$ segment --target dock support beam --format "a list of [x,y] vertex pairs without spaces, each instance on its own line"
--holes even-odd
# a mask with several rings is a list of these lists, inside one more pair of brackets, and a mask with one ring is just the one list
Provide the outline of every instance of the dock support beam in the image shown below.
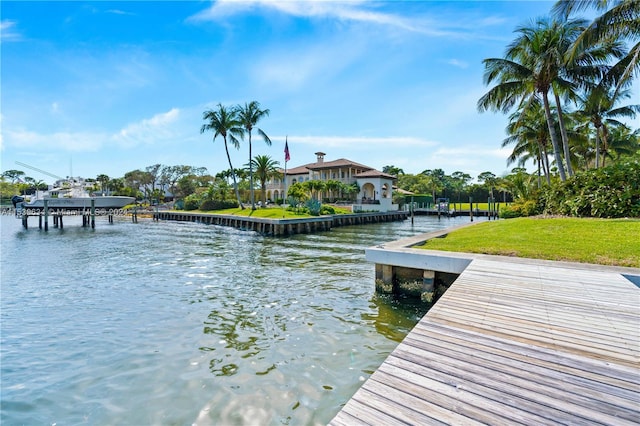
[[91,201],[91,228],[94,229],[95,229],[95,199],[92,198]]
[[46,199],[44,199],[44,230],[47,231],[48,231],[48,219],[49,213],[48,204],[48,200]]
[[432,302],[435,290],[435,271],[429,270],[423,270],[423,279],[421,296],[421,300],[427,302],[431,303]]
[[393,281],[393,277],[394,273],[392,265],[380,264],[375,264],[376,276],[375,284],[377,292],[389,294],[393,293],[394,287]]

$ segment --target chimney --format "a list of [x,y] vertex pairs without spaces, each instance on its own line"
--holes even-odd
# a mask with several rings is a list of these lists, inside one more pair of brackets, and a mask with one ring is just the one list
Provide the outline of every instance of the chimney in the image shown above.
[[317,162],[318,164],[322,164],[324,159],[324,157],[326,154],[322,152],[316,152],[315,154],[317,157]]

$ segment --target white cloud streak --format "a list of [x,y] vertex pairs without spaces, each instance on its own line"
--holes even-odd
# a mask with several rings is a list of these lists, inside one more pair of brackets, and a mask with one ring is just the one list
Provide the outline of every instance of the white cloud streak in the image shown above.
[[152,117],[128,125],[114,134],[103,132],[57,132],[48,134],[25,130],[9,130],[5,132],[7,145],[22,149],[40,149],[44,151],[52,149],[73,152],[94,152],[106,147],[116,145],[121,148],[132,148],[139,145],[161,144],[167,141],[173,141],[182,137],[182,127],[178,120],[181,118],[180,109],[174,108],[169,111],[157,114]]
[[2,20],[0,23],[0,39],[2,42],[13,41],[18,41],[22,39],[22,35],[17,31],[16,26],[17,22],[10,20]]
[[344,2],[329,0],[283,1],[261,0],[219,0],[212,3],[211,7],[196,14],[186,20],[191,21],[220,21],[237,14],[246,13],[261,9],[271,10],[296,17],[317,18],[330,18],[345,22],[356,22],[387,26],[396,28],[411,32],[420,33],[432,36],[459,36],[463,34],[456,31],[443,30],[438,20],[415,18],[409,18],[388,13],[382,13],[371,9],[372,2],[356,0]]
[[129,125],[113,136],[113,140],[120,145],[126,147],[134,146],[142,144],[152,144],[157,142],[175,138],[177,135],[174,125],[180,117],[180,109],[174,108],[167,112],[156,114],[152,118],[143,120]]

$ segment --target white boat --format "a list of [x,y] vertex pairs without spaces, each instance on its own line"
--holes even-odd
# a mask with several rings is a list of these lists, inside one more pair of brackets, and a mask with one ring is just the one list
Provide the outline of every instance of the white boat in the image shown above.
[[123,196],[91,195],[85,188],[82,181],[64,182],[62,186],[58,187],[54,187],[46,191],[38,191],[30,197],[14,196],[12,200],[14,207],[26,209],[35,209],[39,210],[44,208],[45,200],[47,201],[47,207],[51,209],[63,209],[78,210],[91,208],[92,200],[96,209],[119,209],[135,202],[135,197]]

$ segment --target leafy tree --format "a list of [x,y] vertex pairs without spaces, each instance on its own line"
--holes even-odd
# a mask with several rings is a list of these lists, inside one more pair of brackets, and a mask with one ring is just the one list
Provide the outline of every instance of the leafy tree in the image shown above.
[[[249,136],[249,168],[250,190],[250,195],[252,210],[255,210],[254,190],[253,179],[253,167],[252,144],[252,130],[262,118],[266,117],[270,114],[270,109],[260,109],[260,105],[257,101],[253,101],[247,104],[245,103],[244,107],[240,106],[237,107],[237,111],[239,123]],[[258,134],[262,136],[263,139],[268,146],[271,146],[271,140],[263,130],[259,128],[256,128]]]
[[451,180],[453,188],[457,195],[458,202],[461,202],[460,195],[472,178],[469,174],[457,171],[451,174]]
[[106,184],[107,189],[112,193],[118,195],[125,195],[121,193],[123,192],[126,185],[124,178],[114,178],[109,180]]
[[494,190],[498,182],[496,175],[491,172],[487,171],[482,173],[478,175],[477,180],[488,189],[491,199],[494,199],[494,194],[493,190]]
[[428,186],[433,198],[434,202],[436,201],[436,194],[445,188],[445,172],[441,169],[435,169],[431,170],[427,169],[420,174],[427,176],[428,180]]
[[382,172],[388,174],[396,176],[398,176],[402,174],[405,174],[403,170],[403,169],[397,167],[392,165],[388,165],[383,167]]
[[181,178],[190,174],[194,174],[192,166],[182,165],[176,165],[174,166],[164,166],[160,171],[160,182],[163,186],[167,186],[169,190],[175,197],[177,189],[177,183]]
[[423,174],[414,175],[412,174],[406,174],[398,177],[398,181],[397,186],[400,188],[415,194],[429,194],[431,191],[432,182],[430,177]]
[[22,179],[23,176],[25,176],[25,172],[18,170],[12,169],[6,171],[2,173],[2,177],[9,179],[13,183]]
[[214,132],[213,142],[219,136],[223,137],[225,149],[233,180],[234,187],[236,194],[237,201],[241,209],[244,209],[238,188],[236,177],[229,153],[227,137],[236,149],[239,149],[240,144],[238,138],[243,136],[242,122],[239,122],[237,109],[234,108],[230,109],[218,103],[218,110],[208,110],[203,113],[203,119],[208,122],[201,127],[201,134],[209,130]]
[[104,193],[108,183],[110,179],[108,175],[104,174],[100,174],[96,176],[96,181],[100,183],[101,187],[100,188],[101,192]]
[[146,167],[145,171],[148,173],[148,179],[150,182],[151,188],[151,192],[155,191],[156,184],[160,182],[161,178],[162,166],[161,164],[157,164],[150,166]]
[[289,205],[297,209],[298,205],[309,199],[308,190],[301,182],[296,182],[288,187],[287,192],[287,197]]

